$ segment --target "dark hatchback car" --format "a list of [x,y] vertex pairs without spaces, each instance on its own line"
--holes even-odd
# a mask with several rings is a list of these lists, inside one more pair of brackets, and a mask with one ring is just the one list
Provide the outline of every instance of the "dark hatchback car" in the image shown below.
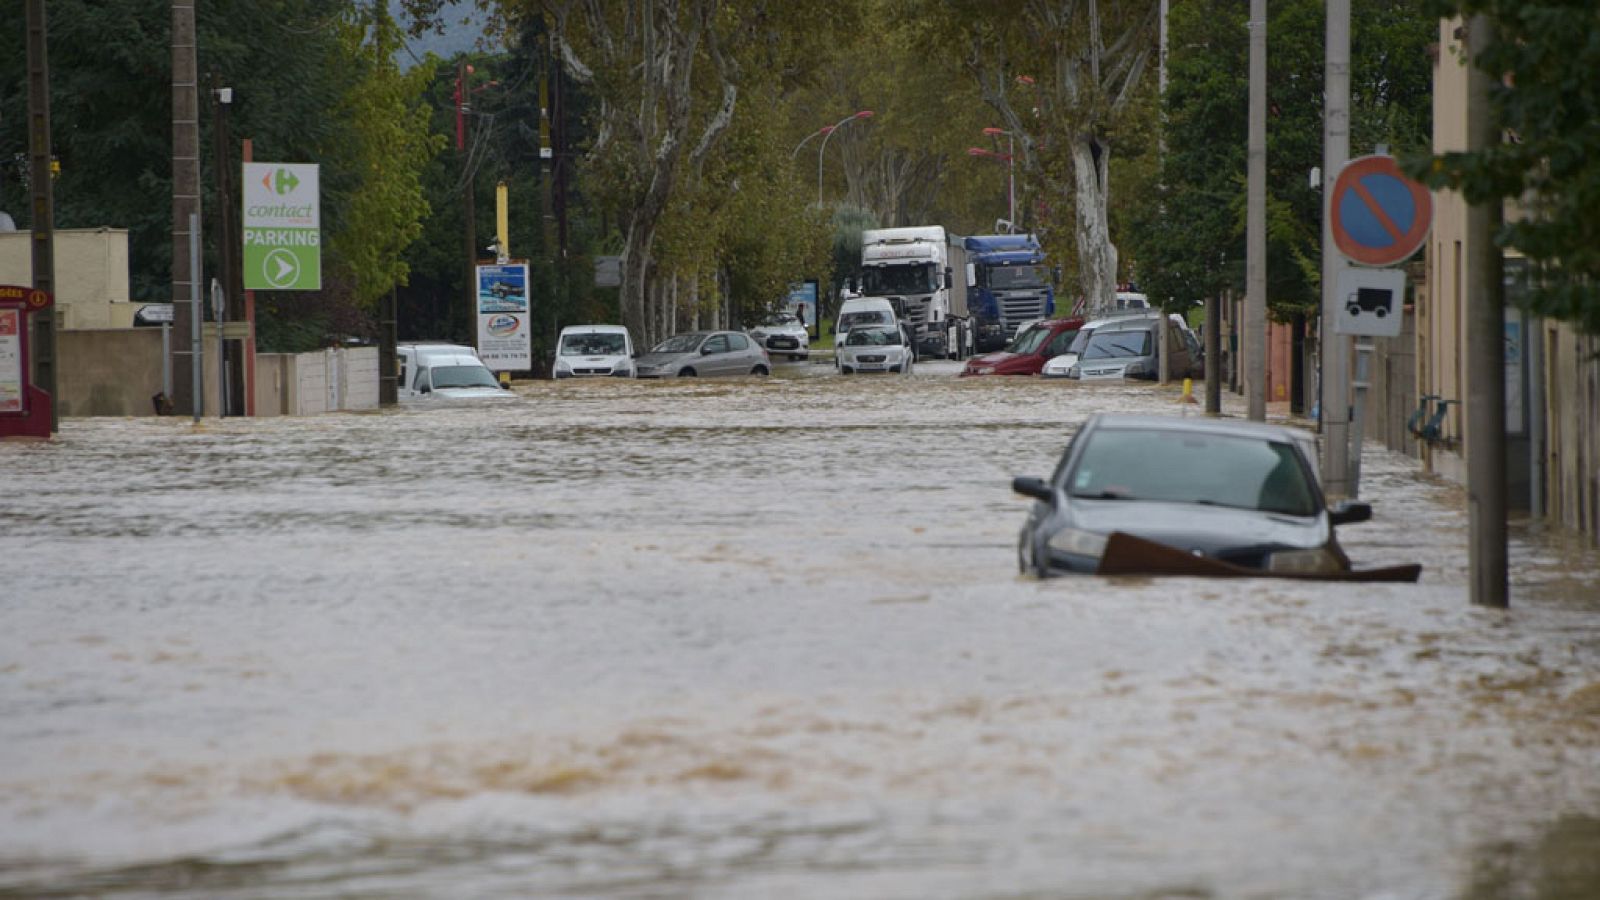
[[1319,577],[1348,573],[1351,564],[1335,538],[1333,526],[1370,519],[1370,505],[1352,502],[1328,507],[1304,448],[1312,443],[1308,434],[1289,427],[1221,420],[1103,413],[1092,416],[1071,440],[1051,479],[1016,478],[1012,489],[1035,500],[1019,538],[1019,566],[1025,574],[1098,573],[1112,534],[1130,535],[1170,556],[1170,551],[1268,575]]
[[1081,317],[1061,319],[1049,319],[1034,323],[1020,330],[1005,349],[969,359],[960,373],[961,377],[989,375],[1039,375],[1047,361],[1066,352],[1085,322]]

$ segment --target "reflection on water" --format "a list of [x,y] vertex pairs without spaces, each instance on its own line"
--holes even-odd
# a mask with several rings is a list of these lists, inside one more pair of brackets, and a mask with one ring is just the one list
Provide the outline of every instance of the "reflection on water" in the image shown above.
[[1182,414],[1175,388],[953,378],[954,366],[932,362],[910,379],[845,379],[791,366],[765,381],[519,384],[517,400],[489,405],[419,403],[377,414],[252,421],[68,420],[54,445],[0,445],[0,595],[0,896],[344,897],[349,896],[1394,897],[1585,896],[1600,792],[1600,564],[1591,548],[1528,526],[1513,529],[1513,611],[1468,607],[1462,492],[1385,453],[1368,453],[1362,476],[1376,519],[1341,532],[1357,564],[1424,563],[1419,586],[1134,579],[1033,581],[1015,575],[1015,536],[1027,506],[1007,490],[1013,475],[1047,475],[1076,424],[1096,408]]

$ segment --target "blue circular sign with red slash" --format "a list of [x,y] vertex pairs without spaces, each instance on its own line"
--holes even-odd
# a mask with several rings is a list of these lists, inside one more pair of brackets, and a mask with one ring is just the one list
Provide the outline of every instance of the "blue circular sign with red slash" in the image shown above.
[[1402,174],[1394,158],[1386,155],[1370,155],[1351,160],[1341,171],[1334,184],[1329,209],[1332,235],[1337,248],[1353,262],[1371,266],[1389,266],[1404,261],[1422,245],[1431,227],[1432,213],[1431,195],[1427,188]]

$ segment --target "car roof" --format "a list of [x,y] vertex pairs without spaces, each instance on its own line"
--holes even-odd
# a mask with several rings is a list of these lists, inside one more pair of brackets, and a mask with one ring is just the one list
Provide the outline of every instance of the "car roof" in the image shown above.
[[1146,414],[1104,412],[1092,414],[1085,424],[1084,428],[1134,429],[1249,436],[1270,440],[1292,442],[1305,440],[1311,435],[1304,429],[1291,426],[1243,420],[1168,416]]
[[1119,314],[1106,316],[1086,322],[1085,328],[1099,329],[1114,323],[1129,321],[1154,320],[1160,316],[1159,311],[1151,310],[1136,310]]
[[1159,324],[1159,319],[1151,318],[1137,318],[1135,319],[1123,319],[1107,321],[1094,330],[1095,334],[1131,331],[1148,331],[1154,329]]
[[574,325],[563,328],[561,333],[563,336],[570,333],[581,334],[594,333],[627,334],[626,328],[618,325],[593,324],[591,325]]

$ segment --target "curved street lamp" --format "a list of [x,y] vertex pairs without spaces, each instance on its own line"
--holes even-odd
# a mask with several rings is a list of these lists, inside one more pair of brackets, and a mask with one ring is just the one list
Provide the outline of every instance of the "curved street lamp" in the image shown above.
[[842,126],[853,120],[871,118],[875,111],[868,109],[859,111],[842,119],[833,125],[824,127],[817,132],[824,135],[823,141],[819,148],[818,171],[818,191],[817,204],[819,208],[822,204],[822,193],[823,161],[826,145],[832,134]]

